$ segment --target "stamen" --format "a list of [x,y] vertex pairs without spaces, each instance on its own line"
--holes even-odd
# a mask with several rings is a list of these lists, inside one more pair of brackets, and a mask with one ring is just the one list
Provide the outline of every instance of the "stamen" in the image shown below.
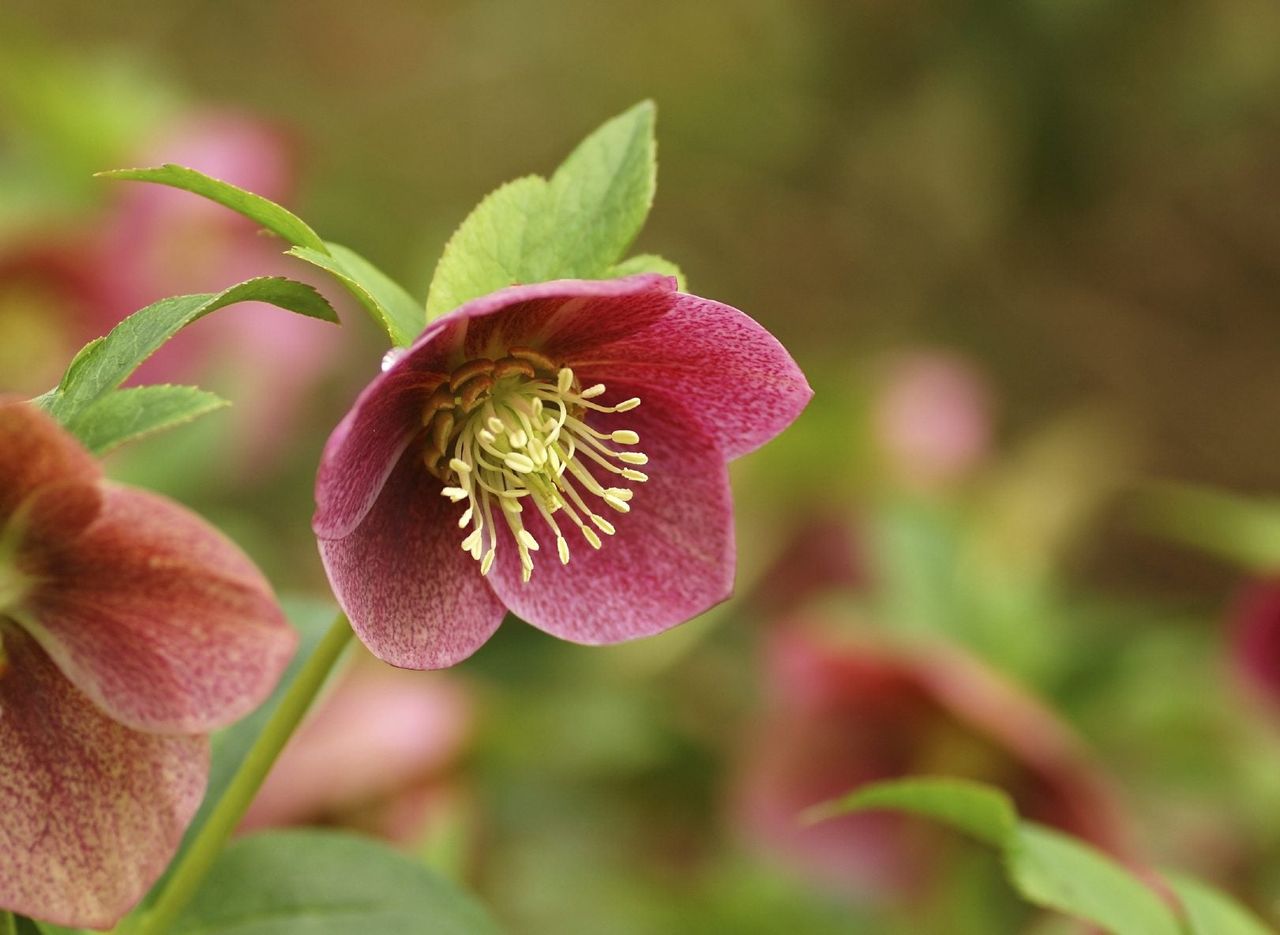
[[[609,445],[637,446],[639,433],[623,427],[604,432],[583,421],[590,412],[609,414],[631,411],[641,403],[634,397],[610,406],[593,401],[607,393],[603,383],[580,389],[572,368],[558,365],[541,352],[529,347],[510,347],[504,357],[474,359],[457,368],[428,400],[423,411],[422,457],[429,471],[442,480],[441,494],[454,502],[467,501],[458,528],[468,530],[460,546],[479,562],[482,576],[488,574],[496,560],[501,526],[506,525],[519,558],[522,581],[531,580],[540,535],[554,536],[556,554],[563,566],[571,560],[570,548],[556,516],[567,517],[593,549],[602,548],[601,534],[616,535],[615,526],[587,503],[592,496],[618,514],[630,513],[634,490],[619,486],[604,486],[597,478],[599,468],[629,482],[644,482],[648,476],[627,466],[647,464],[647,456],[637,451],[616,451]],[[532,503],[545,531],[538,534],[525,526],[524,502]],[[494,506],[504,522],[494,524]]]

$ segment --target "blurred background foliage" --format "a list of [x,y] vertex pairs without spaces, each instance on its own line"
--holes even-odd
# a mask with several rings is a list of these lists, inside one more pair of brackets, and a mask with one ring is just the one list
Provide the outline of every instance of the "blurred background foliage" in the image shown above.
[[[603,649],[570,647],[515,623],[454,673],[414,675],[417,702],[354,689],[359,702],[299,768],[361,775],[344,792],[278,817],[350,824],[390,837],[468,882],[520,933],[1058,931],[1020,907],[985,853],[915,823],[850,819],[802,832],[788,819],[795,809],[869,779],[915,771],[999,780],[1029,809],[1141,866],[1177,866],[1214,880],[1275,920],[1280,904],[1280,605],[1268,577],[1280,571],[1280,378],[1280,7],[1271,0],[850,0],[512,4],[484,0],[154,4],[11,0],[0,12],[0,389],[34,394],[54,382],[77,346],[146,302],[267,272],[306,276],[258,236],[172,192],[155,204],[94,170],[184,160],[283,201],[324,234],[366,254],[422,297],[447,236],[483,193],[520,174],[549,171],[585,131],[644,96],[659,102],[659,200],[638,245],[680,262],[693,290],[745,309],[780,337],[809,374],[818,396],[789,434],[735,467],[741,565],[738,598],[702,619],[649,642]],[[324,592],[307,520],[318,450],[384,350],[368,321],[346,306],[341,333],[307,321],[275,334],[271,310],[224,311],[180,337],[153,379],[198,380],[232,398],[236,408],[112,457],[112,471],[190,502],[241,541],[285,592]],[[354,751],[342,740],[361,716],[423,742],[422,757],[365,777],[355,765],[392,759],[404,744]]]

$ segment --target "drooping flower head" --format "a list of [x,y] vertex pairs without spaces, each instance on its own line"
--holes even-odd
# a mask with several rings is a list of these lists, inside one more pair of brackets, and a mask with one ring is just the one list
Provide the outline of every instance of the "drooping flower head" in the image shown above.
[[330,581],[360,638],[382,659],[405,668],[439,668],[469,656],[494,632],[507,609],[553,635],[585,644],[609,643],[662,631],[707,609],[729,595],[735,556],[726,461],[762,445],[793,420],[812,394],[798,367],[774,337],[737,309],[676,291],[674,280],[657,274],[603,281],[568,280],[508,288],[472,301],[432,323],[409,350],[393,355],[330,437],[320,465],[314,526]]
[[260,702],[275,683],[293,651],[295,640],[259,571],[236,547],[192,513],[161,497],[106,482],[93,458],[50,418],[26,402],[0,399],[0,907],[63,925],[109,927],[137,901],[166,866],[202,798],[208,767],[207,732],[232,722]]
[[912,835],[907,817],[885,813],[848,815],[807,827],[798,818],[805,808],[839,797],[867,783],[918,775],[951,775],[999,785],[1013,797],[1022,814],[1072,833],[1122,857],[1131,853],[1127,824],[1110,782],[1066,724],[1018,687],[961,650],[939,642],[905,645],[868,640],[841,642],[801,624],[812,622],[801,616],[769,636],[763,713],[749,733],[735,799],[738,822],[753,841],[824,883],[870,895],[917,895],[930,883],[939,853],[938,840]]

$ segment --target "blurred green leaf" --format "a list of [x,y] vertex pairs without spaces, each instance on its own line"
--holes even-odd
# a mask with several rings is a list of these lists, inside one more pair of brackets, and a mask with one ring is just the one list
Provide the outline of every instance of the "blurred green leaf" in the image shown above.
[[656,147],[654,137],[654,104],[646,100],[602,125],[575,149],[549,180],[532,175],[505,184],[486,197],[463,222],[447,244],[435,272],[427,302],[427,320],[431,320],[472,299],[510,285],[566,278],[600,278],[615,275],[611,270],[638,233],[650,209],[656,185]]
[[166,164],[159,167],[110,170],[97,174],[104,178],[150,182],[169,186],[191,192],[223,205],[247,217],[295,245],[309,247],[325,253],[325,244],[307,224],[286,209],[264,197],[211,177],[191,168],[173,164]]
[[[263,301],[300,314],[336,323],[336,315],[326,300],[309,285],[283,278],[263,277],[240,283],[216,294],[197,294],[164,299],[130,315],[105,336],[88,343],[71,362],[58,387],[38,398],[38,402],[64,424],[92,434],[93,430],[83,419],[87,410],[118,387],[145,360],[183,327],[222,307],[242,301]],[[111,413],[115,419],[122,415],[120,408],[112,408]],[[141,404],[147,397],[127,397]]]
[[233,843],[214,866],[200,891],[174,926],[174,935],[347,935],[355,930],[387,935],[496,935],[500,930],[477,901],[435,873],[382,844],[346,833],[308,829],[258,834]]
[[937,819],[1002,850],[1010,883],[1030,903],[1070,915],[1119,935],[1179,935],[1182,929],[1171,911],[1153,891],[1104,854],[1072,838],[1034,823],[1018,820],[1007,795],[984,784],[945,778],[913,778],[870,785],[810,811],[808,817],[818,819],[873,809],[894,809]]
[[993,846],[1004,847],[1017,827],[1017,812],[1005,792],[983,784],[959,779],[929,777],[903,779],[865,786],[846,796],[818,806],[806,813],[806,821],[818,821],[854,812],[885,809],[905,811],[938,820]]
[[619,277],[642,273],[659,273],[674,277],[677,281],[677,288],[681,291],[686,291],[686,278],[678,265],[660,256],[649,254],[640,254],[629,258],[613,266],[609,273],[610,277]]
[[326,253],[306,246],[295,246],[287,252],[330,273],[354,296],[380,326],[384,328],[395,346],[409,346],[426,325],[424,308],[398,284],[370,262],[348,248],[336,243],[325,243]]
[[1058,911],[1097,925],[1117,935],[1179,935],[1181,928],[1172,912],[1154,892],[1107,856],[1073,838],[1031,822],[1020,822],[1004,853],[1010,880],[1021,895],[1033,904]]
[[1257,572],[1268,573],[1280,570],[1280,500],[1248,497],[1207,488],[1171,483],[1154,483],[1138,491],[1135,504],[1137,522],[1150,532],[1201,550]]
[[153,385],[110,391],[85,410],[67,427],[92,451],[100,456],[129,441],[179,425],[229,405],[228,401],[214,394],[191,386]]
[[1275,931],[1252,913],[1225,894],[1196,879],[1177,873],[1165,872],[1164,877],[1179,898],[1186,918],[1189,935],[1274,935]]

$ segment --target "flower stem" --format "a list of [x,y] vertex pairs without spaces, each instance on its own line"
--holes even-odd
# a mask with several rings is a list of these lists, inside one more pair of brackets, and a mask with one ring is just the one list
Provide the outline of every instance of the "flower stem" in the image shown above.
[[304,716],[351,639],[352,631],[346,616],[339,614],[287,691],[206,822],[174,870],[167,884],[150,910],[143,915],[136,929],[137,935],[163,935],[170,932],[177,917],[194,895],[242,818],[278,756]]

